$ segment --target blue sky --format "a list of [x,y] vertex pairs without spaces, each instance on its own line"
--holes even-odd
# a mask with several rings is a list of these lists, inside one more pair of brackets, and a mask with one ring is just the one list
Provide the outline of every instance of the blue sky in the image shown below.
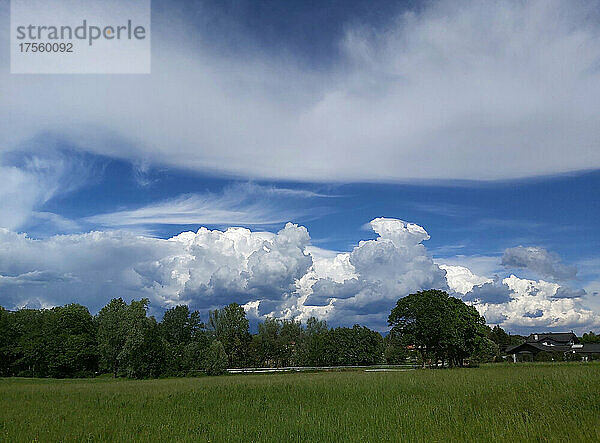
[[[7,75],[8,53],[1,52],[0,84],[0,173],[4,180],[0,195],[0,304],[12,308],[80,302],[96,310],[113,296],[149,297],[154,313],[181,302],[205,311],[232,301],[240,302],[255,321],[267,315],[326,318],[333,324],[363,323],[381,330],[394,299],[416,290],[437,286],[474,303],[489,322],[517,331],[600,328],[600,238],[599,234],[600,141],[600,22],[595,1],[573,7],[567,2],[395,2],[155,1],[152,5],[152,75]],[[6,5],[1,5],[0,24],[8,21]],[[203,226],[213,234],[197,232]]]
[[[404,183],[335,183],[272,181],[222,177],[160,166],[138,165],[126,161],[91,155],[83,155],[87,178],[77,189],[54,198],[40,206],[38,210],[51,212],[81,224],[77,232],[103,228],[101,223],[88,222],[86,218],[101,214],[136,209],[157,202],[192,194],[221,196],[225,190],[237,186],[257,186],[289,189],[314,193],[314,197],[291,196],[275,203],[274,209],[290,215],[289,220],[258,223],[254,226],[274,231],[281,229],[287,221],[300,223],[308,228],[314,243],[322,247],[339,251],[350,250],[359,240],[376,238],[364,225],[375,217],[393,217],[423,225],[432,236],[427,245],[437,258],[458,255],[501,255],[506,248],[518,245],[541,245],[558,253],[568,262],[598,257],[600,239],[597,234],[597,222],[600,218],[600,205],[590,200],[600,188],[600,172],[583,172],[530,179],[493,182],[445,181],[424,184]],[[150,223],[136,226],[145,229],[157,237],[167,238],[186,230],[197,230],[198,224],[173,224]],[[31,234],[40,237],[56,234],[57,227],[34,221],[26,229]],[[222,229],[233,225],[229,223],[201,223],[212,229]],[[65,150],[62,155],[69,158],[80,154]]]

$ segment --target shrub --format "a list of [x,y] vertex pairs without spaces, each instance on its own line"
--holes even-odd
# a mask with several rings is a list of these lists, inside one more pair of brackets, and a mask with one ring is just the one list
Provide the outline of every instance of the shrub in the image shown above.
[[553,361],[553,356],[551,352],[543,351],[542,351],[535,355],[535,361],[542,362],[548,362]]

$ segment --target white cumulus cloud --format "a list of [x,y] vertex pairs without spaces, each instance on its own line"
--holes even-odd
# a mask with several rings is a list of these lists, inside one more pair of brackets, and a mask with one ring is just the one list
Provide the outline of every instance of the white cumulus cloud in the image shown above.
[[491,280],[485,277],[474,274],[468,267],[464,266],[441,264],[443,265],[438,266],[446,272],[446,280],[447,278],[449,288],[453,291],[461,294],[465,294],[472,290],[474,286],[483,284]]
[[302,318],[314,314],[340,323],[369,321],[381,328],[385,325],[385,318],[396,299],[412,291],[434,287],[446,288],[445,272],[435,265],[421,242],[430,237],[420,226],[393,219],[372,220],[371,225],[380,236],[375,240],[363,241],[350,253],[338,253],[311,246],[307,228],[289,223],[277,233],[251,231],[245,228],[230,228],[224,231],[201,228],[196,232],[185,232],[166,240],[147,237],[119,231],[94,232],[83,234],[57,236],[39,241],[5,229],[0,231],[0,303],[10,308],[39,305],[48,306],[76,301],[97,309],[113,297],[149,297],[155,310],[183,302],[204,310],[235,302],[254,308],[256,315],[292,316]]
[[447,285],[444,272],[433,261],[422,242],[429,239],[428,233],[420,226],[395,219],[378,218],[370,221],[370,226],[379,236],[374,240],[362,241],[349,253],[341,253],[332,258],[316,260],[311,273],[300,282],[300,293],[307,295],[300,310],[306,314],[317,314],[339,321],[357,320],[364,316],[367,321],[373,321],[376,317],[379,328],[397,299],[417,290],[433,288],[446,289]]
[[221,231],[202,228],[195,232],[184,232],[169,239],[153,238],[122,231],[101,231],[36,239],[0,228],[0,304],[10,309],[25,307],[46,307],[74,302],[82,303],[95,312],[114,297],[133,298],[149,297],[154,313],[177,304],[187,304],[204,311],[235,302],[244,305],[250,317],[272,316],[304,319],[312,315],[328,320],[333,324],[362,324],[385,331],[387,317],[396,300],[415,291],[433,288],[448,290],[472,304],[493,324],[497,323],[513,331],[540,329],[590,328],[600,324],[600,316],[584,306],[586,291],[540,280],[525,280],[512,275],[503,279],[476,275],[465,267],[436,264],[423,244],[430,237],[425,229],[418,225],[391,218],[376,218],[369,223],[378,238],[359,242],[350,252],[331,251],[312,246],[307,228],[289,222],[278,233],[255,231],[238,227]]
[[490,324],[498,324],[509,330],[526,333],[535,330],[581,330],[587,328],[600,326],[600,315],[582,305],[580,299],[586,292],[562,287],[558,284],[541,280],[528,280],[511,275],[504,279],[474,287],[472,291],[466,294],[463,299],[472,303]]

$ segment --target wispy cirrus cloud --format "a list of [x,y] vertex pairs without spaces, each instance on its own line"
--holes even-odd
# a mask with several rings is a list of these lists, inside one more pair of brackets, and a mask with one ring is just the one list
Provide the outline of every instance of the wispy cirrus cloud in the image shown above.
[[310,200],[313,205],[317,199],[327,198],[330,196],[308,190],[284,188],[247,183],[229,186],[219,193],[186,194],[140,207],[96,215],[85,218],[85,222],[111,228],[140,227],[155,225],[211,225],[226,226],[230,225],[265,226],[280,224],[292,220],[296,220],[323,215],[329,211],[326,206],[311,206],[310,210],[302,204],[302,200]]
[[416,202],[409,205],[419,211],[449,217],[464,217],[470,215],[473,209],[465,205],[453,204],[442,202]]
[[74,230],[77,224],[57,214],[40,209],[49,201],[58,195],[65,195],[83,186],[96,175],[96,166],[84,155],[41,147],[34,143],[25,150],[0,153],[0,228],[19,229],[29,226],[33,223],[41,223],[50,228],[53,233]]

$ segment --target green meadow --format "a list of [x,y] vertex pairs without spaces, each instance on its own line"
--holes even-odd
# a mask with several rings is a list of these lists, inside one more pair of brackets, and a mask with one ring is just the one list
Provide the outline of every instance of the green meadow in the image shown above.
[[502,441],[515,440],[538,441],[600,441],[600,364],[596,363],[530,364],[494,365],[468,369],[412,370],[401,372],[369,372],[359,371],[270,374],[148,380],[141,381],[105,378],[60,380],[52,379],[0,379],[0,441],[210,441],[214,442],[247,441],[357,441]]

